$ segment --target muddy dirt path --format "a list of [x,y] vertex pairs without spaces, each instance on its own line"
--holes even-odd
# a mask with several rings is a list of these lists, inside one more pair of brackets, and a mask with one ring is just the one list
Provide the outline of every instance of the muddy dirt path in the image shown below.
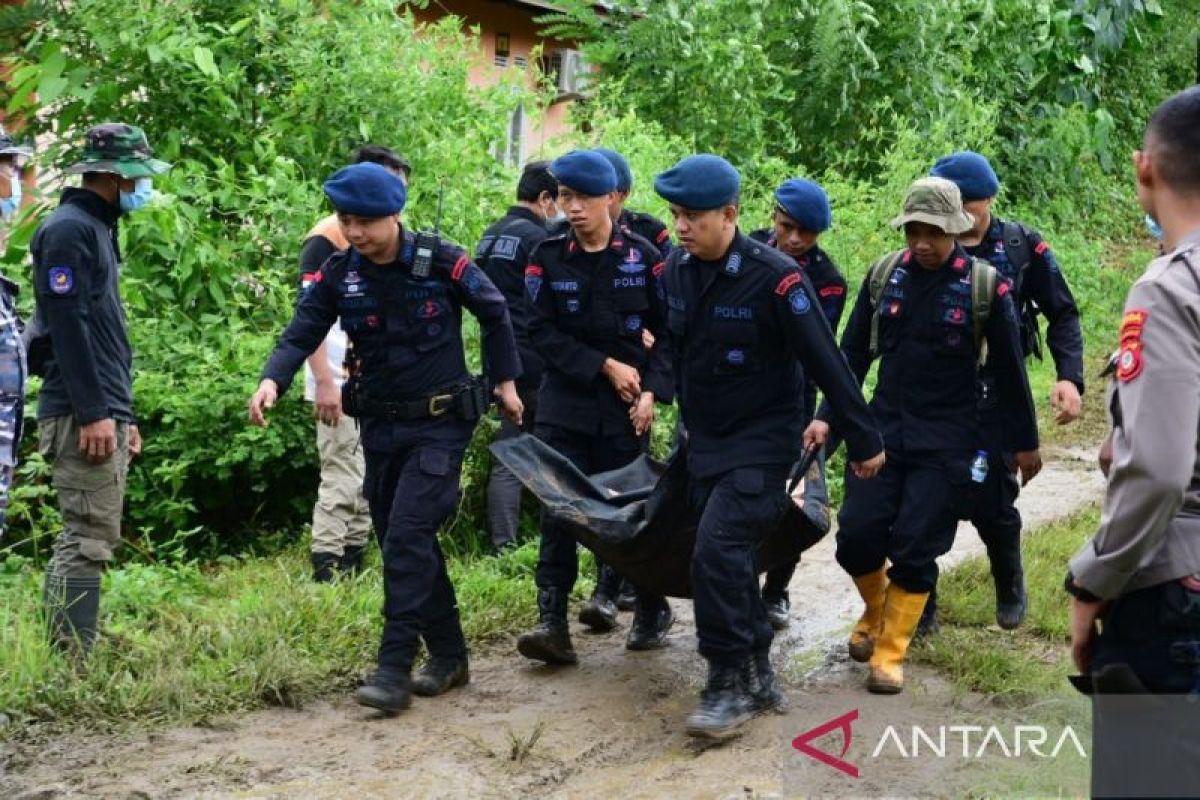
[[[411,710],[393,719],[380,718],[342,697],[312,703],[300,710],[273,709],[230,718],[208,728],[184,728],[114,737],[64,736],[32,753],[18,745],[7,775],[0,772],[0,795],[11,798],[150,797],[377,798],[408,797],[728,797],[929,795],[955,767],[948,761],[909,762],[898,772],[874,770],[855,779],[801,757],[789,744],[794,736],[848,710],[944,725],[948,711],[987,714],[985,699],[956,692],[927,670],[911,670],[910,690],[894,698],[873,697],[862,690],[863,667],[846,662],[841,641],[859,611],[853,587],[834,561],[832,536],[805,556],[792,585],[795,623],[777,639],[774,651],[790,700],[789,713],[756,720],[743,738],[719,748],[698,749],[681,730],[703,680],[688,602],[672,601],[678,618],[666,651],[630,654],[623,649],[624,630],[597,637],[574,631],[581,664],[570,668],[535,667],[505,646],[475,656],[470,686],[438,699],[416,699]],[[1103,485],[1090,451],[1050,451],[1047,467],[1021,498],[1020,506],[1030,528],[1062,516],[1100,497]],[[982,550],[976,534],[964,528],[944,567]],[[838,753],[837,739],[826,749]]]

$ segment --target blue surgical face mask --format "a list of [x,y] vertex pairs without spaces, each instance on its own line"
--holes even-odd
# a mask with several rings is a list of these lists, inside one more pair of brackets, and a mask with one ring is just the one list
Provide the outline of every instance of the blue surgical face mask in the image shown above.
[[135,180],[133,192],[120,191],[120,208],[125,212],[133,212],[145,206],[153,196],[152,181],[150,177],[140,177]]
[[1147,214],[1145,217],[1145,224],[1147,229],[1154,238],[1160,241],[1164,239],[1165,235],[1164,232],[1157,222],[1151,215]]
[[7,198],[0,199],[0,219],[11,219],[19,208],[22,197],[22,188],[18,174],[15,172],[10,176],[11,196]]

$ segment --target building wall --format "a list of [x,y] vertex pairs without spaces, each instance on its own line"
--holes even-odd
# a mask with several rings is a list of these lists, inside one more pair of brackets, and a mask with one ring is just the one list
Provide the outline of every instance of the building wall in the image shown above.
[[[547,58],[552,50],[572,46],[567,42],[543,37],[533,19],[546,12],[521,7],[501,0],[440,0],[423,9],[412,9],[414,17],[419,23],[433,23],[450,14],[462,18],[464,32],[478,27],[479,47],[469,77],[474,85],[487,85],[497,80],[504,70],[526,69],[530,86],[534,85],[535,72],[532,53],[537,45],[542,45],[542,55]],[[558,155],[550,150],[549,143],[552,138],[568,130],[567,111],[571,101],[552,103],[547,109],[525,109],[523,128],[524,144],[521,161]],[[497,65],[497,34],[509,34],[507,66]]]

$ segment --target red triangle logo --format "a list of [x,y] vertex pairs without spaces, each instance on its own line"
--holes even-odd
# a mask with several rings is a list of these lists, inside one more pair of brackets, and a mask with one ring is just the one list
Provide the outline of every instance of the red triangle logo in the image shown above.
[[[793,739],[792,747],[800,752],[848,775],[855,778],[859,778],[859,770],[855,765],[844,760],[852,740],[852,723],[859,718],[859,711],[855,709],[805,732]],[[810,742],[836,730],[842,731],[843,745],[840,753],[837,757],[813,747]]]

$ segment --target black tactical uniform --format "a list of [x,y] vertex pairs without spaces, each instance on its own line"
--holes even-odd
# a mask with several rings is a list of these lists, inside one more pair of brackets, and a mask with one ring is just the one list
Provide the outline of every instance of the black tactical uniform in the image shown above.
[[485,404],[481,387],[471,385],[460,336],[463,306],[479,319],[487,369],[496,383],[517,378],[521,369],[505,299],[489,278],[460,249],[440,243],[427,279],[412,275],[416,237],[405,231],[398,261],[382,266],[363,259],[353,247],[330,258],[300,302],[294,316],[263,372],[283,392],[306,357],[320,345],[333,322],[339,319],[352,344],[355,360],[344,401],[346,411],[360,418],[366,463],[365,492],[377,532],[381,532],[384,569],[384,628],[378,656],[380,678],[387,683],[405,682],[422,638],[434,662],[465,663],[466,648],[453,589],[435,534],[456,507],[462,456]]
[[701,261],[680,250],[671,253],[664,276],[681,414],[688,434],[687,455],[694,505],[701,518],[692,566],[699,651],[712,664],[724,670],[751,669],[769,677],[768,650],[774,634],[765,617],[753,555],[757,539],[790,502],[784,490],[789,468],[798,457],[807,417],[801,396],[806,375],[812,378],[830,399],[853,460],[866,460],[881,452],[881,442],[865,403],[837,347],[811,286],[792,258],[738,233],[725,257],[715,262]]
[[[520,428],[503,417],[496,440],[514,437],[520,433],[533,431],[536,419],[537,395],[543,372],[542,358],[533,344],[530,332],[532,311],[525,293],[524,270],[535,247],[549,235],[542,218],[526,207],[515,205],[510,207],[504,216],[485,231],[476,249],[475,260],[502,293],[507,303],[523,368],[517,387],[524,406],[523,422]],[[515,542],[519,519],[521,484],[503,465],[494,462],[489,479],[487,494],[488,519],[493,544],[499,549]]]
[[[646,448],[646,437],[636,435],[629,415],[630,405],[622,400],[601,369],[608,357],[639,369],[642,391],[654,393],[656,402],[670,403],[673,393],[662,296],[658,281],[663,266],[657,249],[642,237],[613,227],[608,248],[592,253],[584,251],[573,232],[547,239],[536,248],[525,272],[525,284],[532,311],[531,338],[545,361],[545,374],[539,394],[537,436],[572,461],[586,475],[624,467]],[[544,520],[536,578],[541,626],[517,642],[522,653],[536,659],[573,662],[566,628],[567,597],[577,577],[576,541],[550,520]],[[670,613],[664,598],[641,593],[631,638],[662,625]],[[642,342],[645,329],[657,340],[649,351]],[[580,619],[603,630],[605,620]],[[543,641],[556,643],[553,652],[542,646]]]

